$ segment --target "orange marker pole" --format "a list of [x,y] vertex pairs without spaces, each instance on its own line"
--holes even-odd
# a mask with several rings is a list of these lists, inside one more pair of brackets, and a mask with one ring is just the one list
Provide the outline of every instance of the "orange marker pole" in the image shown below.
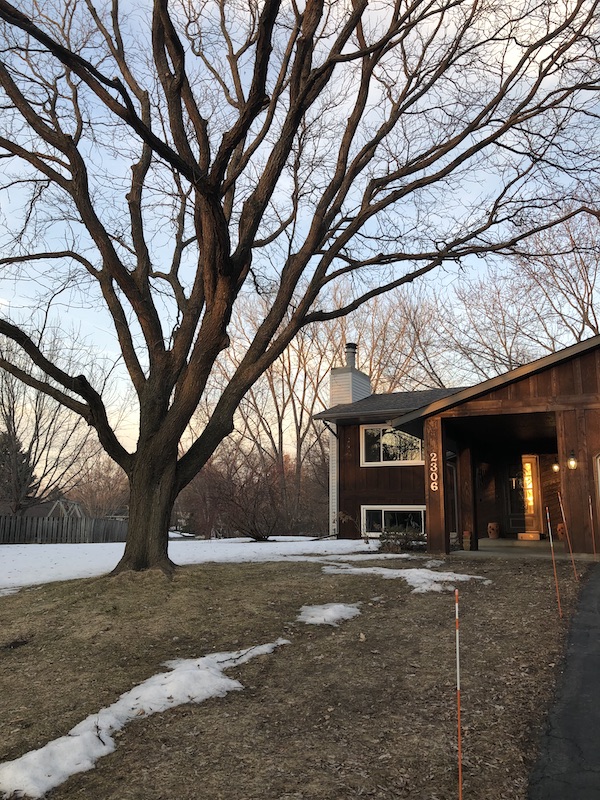
[[569,549],[570,555],[576,582],[579,578],[574,559],[571,541],[564,511],[564,508],[562,500],[561,493],[557,492],[562,518],[565,529],[565,533]]
[[595,530],[594,525],[593,508],[592,499],[591,495],[588,494],[590,523],[593,547],[594,561],[597,561],[596,542]]
[[458,598],[459,594],[457,589],[455,589],[455,613],[456,647],[456,663],[457,685],[457,708],[458,748],[458,799],[462,800],[462,754],[461,731],[461,711],[460,688],[460,664],[459,641],[459,611]]
[[556,591],[558,608],[560,618],[562,618],[562,612],[560,600],[560,596],[556,565],[553,542],[551,525],[548,506],[546,506],[546,511],[547,523],[549,535],[553,567]]

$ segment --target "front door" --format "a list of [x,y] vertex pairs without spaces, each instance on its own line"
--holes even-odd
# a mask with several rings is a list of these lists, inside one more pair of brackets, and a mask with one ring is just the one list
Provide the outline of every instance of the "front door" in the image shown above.
[[506,489],[507,507],[507,533],[514,535],[525,534],[524,538],[538,538],[542,531],[542,516],[541,511],[539,473],[539,461],[536,455],[524,455],[509,464]]

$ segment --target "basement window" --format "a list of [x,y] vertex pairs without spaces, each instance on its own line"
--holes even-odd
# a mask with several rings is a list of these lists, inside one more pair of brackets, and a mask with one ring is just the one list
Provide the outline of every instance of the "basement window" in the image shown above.
[[381,425],[382,426],[361,426],[361,466],[399,465],[424,463],[422,452],[422,441],[418,438],[401,431]]
[[361,506],[362,528],[362,533],[372,537],[379,537],[383,531],[389,532],[423,534],[425,530],[425,506],[396,506],[386,505],[377,507],[373,506]]

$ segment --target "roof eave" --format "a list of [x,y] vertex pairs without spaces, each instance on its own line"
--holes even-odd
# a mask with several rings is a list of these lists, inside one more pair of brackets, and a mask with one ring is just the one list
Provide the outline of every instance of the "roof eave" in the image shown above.
[[357,422],[361,423],[378,420],[385,421],[389,420],[392,415],[400,413],[400,410],[386,409],[361,412],[352,411],[333,413],[326,411],[316,414],[313,418],[317,420],[331,422],[335,423],[340,422]]

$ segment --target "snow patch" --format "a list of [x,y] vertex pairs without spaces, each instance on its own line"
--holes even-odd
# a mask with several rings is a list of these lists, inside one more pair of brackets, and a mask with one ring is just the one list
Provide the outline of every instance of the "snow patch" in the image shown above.
[[164,663],[172,671],[157,674],[122,695],[115,703],[86,718],[64,736],[52,741],[40,749],[29,752],[16,760],[0,764],[0,791],[6,797],[14,793],[40,799],[47,792],[61,784],[72,775],[92,769],[98,759],[113,752],[117,746],[112,735],[131,721],[187,703],[200,703],[212,697],[223,697],[230,691],[244,689],[241,683],[224,675],[224,670],[240,665],[255,657],[273,652],[276,648],[290,642],[280,638],[274,642],[232,652],[216,653],[197,659],[177,659]]
[[330,604],[306,606],[301,607],[297,621],[309,624],[323,624],[337,626],[339,621],[351,619],[360,614],[359,603],[354,604],[328,603]]
[[[100,576],[108,573],[116,566],[123,554],[124,543],[97,544],[0,545],[0,590],[15,589],[57,581]],[[300,537],[279,537],[260,544],[249,539],[198,540],[188,541],[176,540],[169,543],[169,555],[176,564],[272,562],[309,558],[337,557],[360,553],[370,553],[370,558],[378,558],[378,554],[372,551],[363,542],[355,540],[316,540]]]
[[345,564],[323,566],[323,572],[327,574],[352,575],[373,575],[388,579],[396,579],[401,578],[413,587],[413,593],[436,592],[447,590],[454,590],[454,583],[472,580],[482,580],[482,577],[448,572],[435,572],[429,569],[393,569],[382,567],[353,567]]

